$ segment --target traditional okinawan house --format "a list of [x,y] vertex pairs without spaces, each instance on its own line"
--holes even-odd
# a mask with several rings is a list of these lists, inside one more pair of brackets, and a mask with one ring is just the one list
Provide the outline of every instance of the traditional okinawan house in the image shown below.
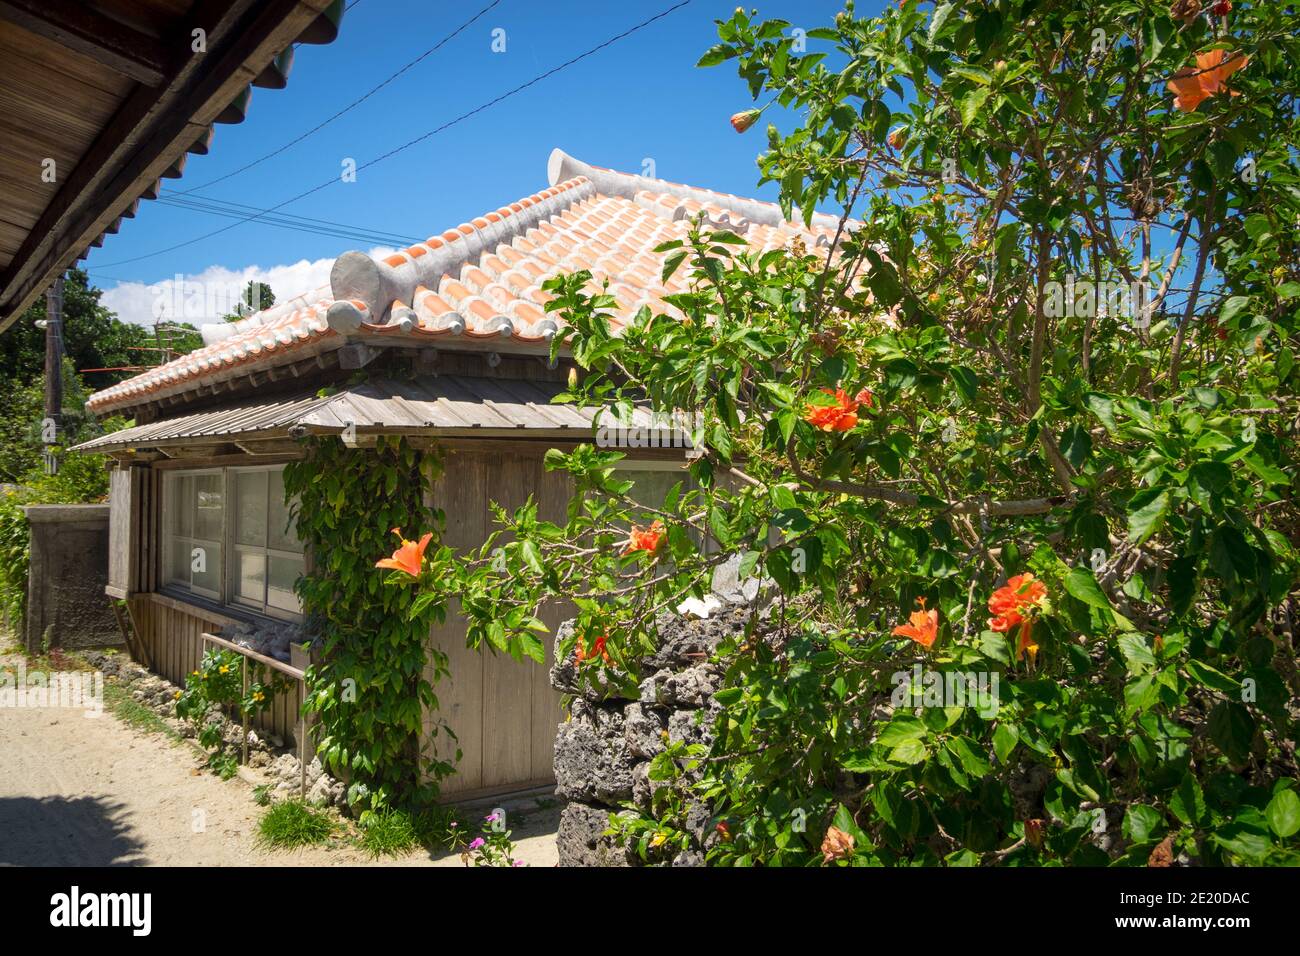
[[[550,402],[564,389],[572,361],[548,359],[558,319],[543,310],[550,297],[540,284],[557,273],[589,270],[617,301],[615,324],[629,322],[642,306],[681,316],[663,297],[687,288],[684,274],[663,281],[660,243],[685,237],[695,216],[742,235],[757,250],[787,246],[797,237],[810,248],[828,247],[838,222],[819,213],[809,229],[785,221],[776,205],[586,165],[556,149],[547,164],[551,187],[380,260],[349,251],[335,261],[329,285],[234,323],[203,327],[209,345],[92,396],[91,412],[134,415],[135,425],[78,447],[112,456],[110,594],[126,601],[153,668],[179,683],[203,654],[201,634],[222,626],[257,635],[301,617],[293,582],[313,561],[287,526],[281,471],[302,452],[302,436],[335,436],[347,446],[373,447],[378,436],[398,434],[441,453],[444,466],[425,498],[446,514],[445,544],[465,549],[481,546],[493,527],[490,502],[514,509],[534,494],[543,517],[561,521],[570,493],[568,477],[543,469],[545,450],[588,442],[621,446],[638,493],[661,497],[682,476],[688,436],[638,410],[624,433],[599,435],[591,413]],[[454,796],[507,792],[550,783],[559,700],[543,667],[465,648],[463,624],[452,617],[429,636],[450,657],[450,682],[438,685],[442,714],[457,735],[464,756],[442,792]],[[298,700],[289,694],[267,718],[277,732],[292,734]],[[281,657],[287,639],[281,632],[262,649]],[[546,622],[554,629],[562,614],[557,607]]]

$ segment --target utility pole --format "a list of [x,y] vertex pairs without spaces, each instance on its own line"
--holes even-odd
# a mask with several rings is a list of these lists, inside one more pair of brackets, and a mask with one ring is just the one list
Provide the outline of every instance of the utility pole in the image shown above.
[[62,376],[63,339],[62,332],[63,292],[64,278],[62,274],[55,278],[46,296],[46,307],[45,335],[46,339],[45,366],[44,420],[42,424],[42,441],[45,446],[45,468],[48,474],[56,474],[58,470],[58,461],[52,447],[58,444],[61,432],[63,391]]

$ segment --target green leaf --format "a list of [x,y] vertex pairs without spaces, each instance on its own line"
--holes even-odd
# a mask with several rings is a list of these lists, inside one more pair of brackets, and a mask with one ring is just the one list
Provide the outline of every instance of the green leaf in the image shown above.
[[953,366],[950,370],[951,377],[959,392],[966,402],[973,402],[977,396],[978,390],[978,376],[973,370],[965,366]]
[[910,715],[896,715],[882,729],[877,740],[878,744],[885,747],[893,747],[905,742],[925,737],[927,732],[923,723],[918,719]]
[[913,765],[925,759],[927,755],[927,750],[925,746],[920,740],[910,739],[893,748],[888,757],[892,762]]
[[1189,659],[1186,663],[1186,668],[1190,677],[1200,685],[1228,694],[1239,695],[1241,691],[1241,683],[1209,665],[1195,659]]
[[1130,510],[1128,514],[1129,537],[1137,544],[1143,543],[1159,530],[1163,525],[1169,509],[1170,501],[1168,492],[1161,488],[1151,488],[1137,493],[1130,501]]
[[1199,826],[1204,821],[1206,814],[1205,798],[1198,782],[1192,774],[1187,773],[1169,799],[1170,810],[1181,822],[1189,826]]
[[1143,636],[1136,633],[1127,633],[1120,636],[1117,643],[1128,668],[1130,674],[1143,674],[1148,672],[1155,666],[1155,659]]
[[993,734],[993,744],[994,752],[999,762],[1004,764],[1019,742],[1019,730],[1015,724],[1005,723],[999,723]]
[[1273,832],[1283,839],[1289,838],[1300,830],[1300,797],[1292,789],[1282,789],[1275,794],[1265,809],[1265,816]]
[[717,44],[706,51],[697,63],[696,67],[712,67],[738,55],[735,48],[726,44]]
[[521,549],[524,560],[529,569],[536,574],[540,574],[544,571],[537,546],[533,541],[528,540],[523,542]]
[[1164,820],[1162,814],[1153,807],[1141,804],[1133,804],[1128,809],[1123,820],[1123,833],[1126,838],[1135,843],[1145,843],[1164,831]]
[[1118,428],[1114,415],[1114,402],[1110,396],[1100,393],[1092,392],[1085,395],[1085,402],[1089,410],[1103,425],[1109,433],[1114,434]]
[[666,257],[662,272],[662,281],[666,282],[675,272],[687,256],[688,250],[678,250]]
[[928,43],[933,44],[953,14],[955,6],[954,2],[943,2],[937,6],[933,13],[928,33]]
[[1091,454],[1092,450],[1092,439],[1087,429],[1076,423],[1064,429],[1061,436],[1060,447],[1063,454],[1074,468],[1080,468]]
[[1248,757],[1255,730],[1255,720],[1242,704],[1222,700],[1210,713],[1208,724],[1210,737],[1223,753],[1234,763],[1244,763]]
[[1219,319],[1220,323],[1226,325],[1232,321],[1236,316],[1248,306],[1250,301],[1248,297],[1242,296],[1232,296],[1224,304],[1219,314]]
[[1263,835],[1252,831],[1240,825],[1232,824],[1213,834],[1212,840],[1230,853],[1248,862],[1259,863],[1273,848],[1271,842]]
[[1093,574],[1088,568],[1077,567],[1070,570],[1064,580],[1064,585],[1067,592],[1073,597],[1087,605],[1109,612],[1113,612],[1110,602],[1098,584]]
[[960,102],[960,110],[963,128],[969,127],[974,121],[992,92],[989,87],[980,86],[970,91]]
[[947,748],[960,762],[964,770],[974,778],[982,778],[992,773],[992,768],[985,756],[977,750],[978,745],[968,737],[955,737],[947,740]]

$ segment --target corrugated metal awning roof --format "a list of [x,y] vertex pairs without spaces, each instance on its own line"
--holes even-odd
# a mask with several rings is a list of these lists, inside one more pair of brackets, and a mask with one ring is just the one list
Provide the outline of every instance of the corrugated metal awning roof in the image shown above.
[[[237,438],[278,437],[301,428],[309,434],[337,434],[354,425],[357,433],[415,433],[446,436],[495,435],[526,431],[539,436],[568,432],[590,434],[596,412],[550,402],[564,390],[562,384],[520,380],[440,376],[419,380],[379,379],[340,389],[323,396],[314,391],[275,398],[263,398],[124,429],[76,446],[76,452],[101,452],[182,444],[213,444]],[[637,408],[627,428],[650,428],[655,424],[648,409]]]

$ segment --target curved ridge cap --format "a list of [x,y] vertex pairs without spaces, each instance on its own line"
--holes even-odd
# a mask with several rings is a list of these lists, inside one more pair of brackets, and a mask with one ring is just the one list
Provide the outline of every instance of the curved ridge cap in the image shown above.
[[411,302],[418,286],[436,287],[442,275],[458,275],[467,264],[475,264],[502,244],[507,244],[571,206],[595,194],[595,187],[587,177],[575,176],[462,224],[439,235],[382,258],[373,257],[357,251],[346,252],[337,258],[331,270],[330,287],[334,300],[357,300],[368,306],[374,322],[385,323],[393,301]]
[[[553,183],[585,175],[594,185],[598,193],[634,199],[636,191],[641,191],[710,203],[758,223],[802,228],[801,224],[785,219],[778,205],[766,201],[732,195],[702,188],[608,169],[583,162],[556,147],[549,156],[547,166],[548,181]],[[812,224],[833,228],[839,223],[839,217],[818,212],[813,215]]]
[[228,322],[203,323],[198,328],[205,346],[216,344],[238,334],[277,322],[290,313],[319,302],[329,294],[329,286],[327,285],[300,294],[254,313],[233,323]]

